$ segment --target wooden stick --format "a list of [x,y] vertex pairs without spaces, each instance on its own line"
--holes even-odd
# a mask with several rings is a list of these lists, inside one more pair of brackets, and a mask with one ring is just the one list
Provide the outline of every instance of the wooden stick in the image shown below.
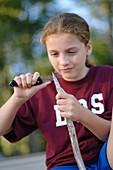
[[[76,133],[75,128],[73,123],[70,119],[66,119],[67,121],[67,127],[68,129],[71,142],[72,148],[74,155],[76,161],[78,166],[79,170],[86,170],[82,157],[80,151],[79,147]],[[53,78],[56,88],[57,92],[62,92],[62,88],[61,88],[59,83],[57,79],[53,73],[52,74]]]

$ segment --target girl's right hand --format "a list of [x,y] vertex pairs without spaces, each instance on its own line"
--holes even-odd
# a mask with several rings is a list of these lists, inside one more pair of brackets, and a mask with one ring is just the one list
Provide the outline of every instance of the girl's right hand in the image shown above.
[[43,88],[47,86],[50,82],[42,83],[41,85],[33,86],[32,85],[36,83],[37,80],[40,76],[41,75],[37,72],[36,72],[33,74],[29,73],[20,75],[21,76],[16,76],[14,79],[18,85],[18,87],[14,87],[14,95],[15,97],[20,99],[20,98],[25,101],[26,101],[30,98],[38,91]]

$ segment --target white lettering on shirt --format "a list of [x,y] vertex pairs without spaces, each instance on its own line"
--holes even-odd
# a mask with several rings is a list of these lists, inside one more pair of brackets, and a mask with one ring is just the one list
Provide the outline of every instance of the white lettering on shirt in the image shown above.
[[[67,124],[66,118],[62,118],[60,115],[60,111],[57,109],[57,105],[54,105],[54,109],[56,114],[56,127],[61,126],[63,126]],[[62,119],[63,119],[63,120],[62,121]]]
[[[91,108],[91,111],[96,114],[102,114],[104,111],[104,105],[100,102],[98,102],[98,101],[102,101],[103,100],[103,96],[101,92],[100,94],[94,94],[91,98],[91,105],[95,108]],[[97,99],[97,102],[96,101]]]
[[84,106],[86,108],[88,108],[87,103],[88,102],[84,99],[81,99],[77,101]]
[[[93,94],[91,98],[91,107],[92,105],[91,111],[95,114],[102,114],[104,111],[104,107],[103,103],[100,102],[103,100],[103,96],[102,93],[98,93],[100,94]],[[57,105],[54,105],[54,109],[56,114],[56,126],[59,127],[57,126],[62,126],[67,124],[66,118],[63,119],[60,115],[60,111],[57,109]],[[88,108],[88,105],[86,100],[84,99],[79,99],[78,102],[84,106],[86,108]]]

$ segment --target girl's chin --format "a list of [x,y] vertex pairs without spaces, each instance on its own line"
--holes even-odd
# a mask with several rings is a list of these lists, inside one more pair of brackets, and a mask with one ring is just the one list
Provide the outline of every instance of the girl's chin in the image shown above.
[[76,78],[70,75],[62,75],[63,79],[67,81],[76,81]]

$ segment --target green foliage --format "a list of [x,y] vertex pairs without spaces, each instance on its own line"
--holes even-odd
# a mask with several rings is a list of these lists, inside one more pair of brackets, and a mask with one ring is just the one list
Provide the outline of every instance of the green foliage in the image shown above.
[[1,140],[2,149],[2,153],[6,156],[20,155],[27,154],[29,153],[28,138],[29,137],[27,137],[23,139],[17,143],[13,143],[13,144],[7,141],[5,138],[1,137],[0,141]]
[[[49,8],[46,8],[47,4],[51,2],[51,0],[35,1],[37,0],[21,0],[17,1],[13,0],[0,0],[0,74],[3,76],[0,76],[0,85],[1,89],[0,98],[0,106],[8,99],[13,92],[13,88],[7,86],[11,79],[12,80],[15,75],[27,72],[31,72],[40,71],[41,76],[45,76],[51,73],[53,69],[52,68],[47,58],[47,55],[41,46],[39,42],[40,32],[41,29],[45,23],[49,16],[48,13]],[[2,137],[0,137],[0,149],[4,156],[8,156],[21,154],[25,154],[29,153],[33,151],[41,151],[45,149],[45,141],[42,136],[38,130],[34,137],[32,133],[32,135],[23,139],[17,143],[12,144],[7,141]],[[35,138],[38,146],[33,149],[33,145]],[[33,7],[37,8],[38,15],[33,13],[35,11]],[[40,51],[41,47],[43,50]]]
[[7,156],[23,155],[36,152],[41,151],[39,152],[44,151],[45,151],[45,147],[46,143],[43,137],[41,132],[38,129],[37,131],[31,134],[31,135],[24,138],[18,142],[16,143],[11,143],[7,141],[4,137],[0,137],[0,147],[1,145],[0,151],[4,156],[9,157]]
[[34,62],[33,66],[34,64],[34,71],[40,70],[39,71],[41,76],[43,76],[43,77],[48,75],[52,73],[54,71],[53,68],[50,63],[47,57],[43,57],[39,59],[38,62]]
[[112,58],[110,58],[110,51],[108,45],[103,41],[101,40],[103,39],[96,38],[94,39],[93,40],[93,59],[97,65],[102,65],[100,64],[107,65],[112,65],[113,63]]
[[[85,0],[81,0],[79,1],[86,6],[84,7],[88,7],[89,10],[92,15],[94,20],[96,17],[97,22],[96,23],[95,28],[100,27],[100,30],[99,35],[98,32],[99,30],[94,32],[96,32],[96,37],[98,37],[100,43],[101,37],[103,40],[103,34],[106,34],[106,46],[105,43],[102,43],[104,48],[108,48],[105,50],[108,51],[107,55],[108,56],[104,57],[104,61],[98,52],[98,49],[100,48],[95,48],[97,49],[96,51],[99,55],[97,56],[96,61],[97,63],[104,63],[108,64],[111,63],[113,65],[113,34],[113,0],[95,0],[91,1],[89,0],[83,1]],[[104,52],[100,54],[103,55],[105,55]],[[102,31],[103,30],[105,31]],[[102,59],[102,62],[101,61]]]

